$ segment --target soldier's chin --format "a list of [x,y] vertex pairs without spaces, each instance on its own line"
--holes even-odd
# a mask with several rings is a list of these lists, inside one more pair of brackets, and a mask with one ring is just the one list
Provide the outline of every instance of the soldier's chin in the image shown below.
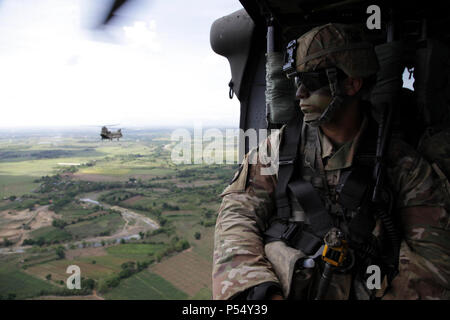
[[312,113],[304,113],[304,121],[307,123],[312,122],[319,119],[321,115],[321,113],[318,113],[314,112]]

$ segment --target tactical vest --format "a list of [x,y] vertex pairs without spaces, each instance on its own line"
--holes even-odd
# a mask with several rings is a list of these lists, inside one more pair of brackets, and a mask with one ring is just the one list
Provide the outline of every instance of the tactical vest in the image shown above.
[[[281,240],[308,255],[314,255],[322,245],[325,234],[333,227],[337,227],[346,235],[358,266],[363,270],[370,264],[378,264],[390,282],[396,273],[400,241],[391,217],[393,200],[392,192],[385,186],[386,194],[385,201],[376,204],[371,201],[371,195],[374,185],[373,171],[376,161],[377,123],[370,116],[366,130],[362,134],[358,149],[349,168],[342,169],[336,187],[329,187],[322,160],[318,129],[303,124],[299,116],[288,123],[284,131],[280,147],[278,181],[275,191],[277,213],[276,218],[265,232],[266,242]],[[374,236],[372,232],[377,220],[382,222],[386,234],[384,238]]]

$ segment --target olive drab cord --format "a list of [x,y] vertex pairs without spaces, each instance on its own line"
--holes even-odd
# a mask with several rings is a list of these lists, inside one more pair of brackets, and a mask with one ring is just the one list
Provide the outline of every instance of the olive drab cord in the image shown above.
[[324,123],[329,122],[336,112],[340,108],[342,104],[344,99],[343,94],[338,84],[337,72],[337,68],[327,68],[326,73],[328,78],[332,99],[332,100],[324,112],[319,119],[313,121],[309,124],[313,126],[319,126]]
[[234,95],[234,83],[232,79],[231,79],[228,85],[229,87],[229,99],[233,99]]

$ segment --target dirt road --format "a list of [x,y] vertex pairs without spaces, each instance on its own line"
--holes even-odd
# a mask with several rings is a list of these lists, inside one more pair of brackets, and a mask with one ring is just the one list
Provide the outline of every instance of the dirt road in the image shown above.
[[119,241],[123,239],[127,240],[133,238],[139,238],[139,233],[157,229],[160,227],[158,223],[150,218],[138,213],[134,212],[129,209],[117,206],[112,206],[102,203],[98,203],[105,208],[112,209],[120,212],[125,224],[123,228],[112,235],[108,236],[94,237],[85,239],[82,241],[91,243],[93,242],[99,244],[103,241],[107,242],[112,240]]
[[[39,228],[52,225],[53,220],[61,216],[48,209],[48,205],[38,207],[31,211],[27,209],[22,211],[8,210],[0,212],[0,239],[7,238],[15,244],[7,248],[0,248],[0,254],[5,254],[9,253],[22,252],[30,246],[22,247],[23,240],[27,238],[29,233]],[[125,222],[124,227],[112,235],[107,236],[87,238],[73,243],[80,246],[82,242],[96,243],[98,247],[102,241],[119,241],[122,239],[128,240],[132,238],[139,238],[139,233],[157,229],[160,227],[157,222],[141,214],[132,211],[128,209],[117,206],[110,206],[106,204],[98,203],[105,208],[110,208],[119,211]]]

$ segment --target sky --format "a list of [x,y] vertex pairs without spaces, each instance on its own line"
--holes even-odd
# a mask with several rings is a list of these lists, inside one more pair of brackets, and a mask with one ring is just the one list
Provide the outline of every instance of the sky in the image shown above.
[[238,127],[240,106],[236,96],[232,101],[228,97],[228,84],[231,74],[227,60],[211,51],[209,39],[210,26],[215,20],[242,8],[238,0],[134,0],[119,11],[120,16],[107,30],[99,30],[92,27],[101,19],[101,15],[112,1],[106,0],[1,0],[0,7],[0,128],[41,127],[99,126],[107,124],[118,124],[123,127],[194,126],[192,125]]

